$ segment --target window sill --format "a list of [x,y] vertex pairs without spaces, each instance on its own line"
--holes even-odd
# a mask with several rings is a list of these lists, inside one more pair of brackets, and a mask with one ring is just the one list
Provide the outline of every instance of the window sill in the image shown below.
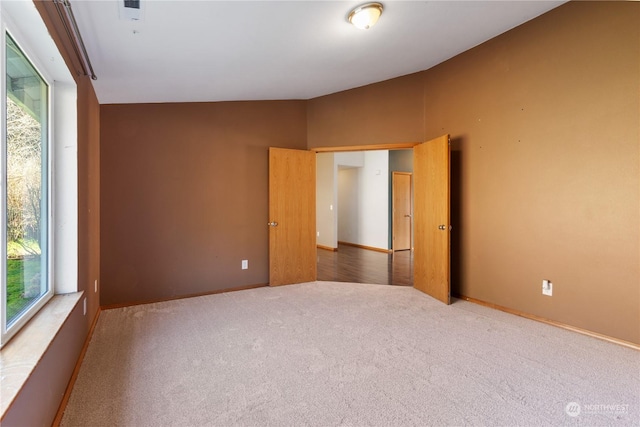
[[0,420],[4,417],[6,412],[30,376],[82,296],[84,292],[54,295],[51,299],[0,351]]

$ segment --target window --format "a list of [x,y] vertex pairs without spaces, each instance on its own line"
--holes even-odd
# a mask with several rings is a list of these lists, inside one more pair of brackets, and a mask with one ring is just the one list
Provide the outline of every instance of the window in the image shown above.
[[78,293],[78,95],[76,83],[32,1],[0,1],[0,347],[7,343],[54,294]]
[[4,32],[4,72],[2,89],[2,151],[0,167],[2,184],[1,198],[2,238],[0,244],[0,276],[2,293],[2,345],[53,295],[52,281],[50,227],[51,223],[50,158],[51,136],[50,116],[52,89],[48,81],[30,60],[28,56],[11,34]]

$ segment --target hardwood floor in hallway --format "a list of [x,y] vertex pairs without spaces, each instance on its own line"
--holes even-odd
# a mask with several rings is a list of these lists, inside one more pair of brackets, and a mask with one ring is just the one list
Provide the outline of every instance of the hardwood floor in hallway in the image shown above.
[[317,249],[317,279],[323,281],[332,281],[407,286],[413,286],[413,251],[407,250],[388,254],[347,245],[340,244],[337,252],[323,249]]

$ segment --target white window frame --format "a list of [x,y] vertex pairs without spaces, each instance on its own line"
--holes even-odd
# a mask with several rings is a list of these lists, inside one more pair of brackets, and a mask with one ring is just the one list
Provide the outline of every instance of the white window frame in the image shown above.
[[[32,1],[0,3],[0,70],[1,76],[0,129],[1,152],[0,159],[0,247],[0,347],[4,346],[55,294],[78,292],[78,256],[77,129],[77,88],[74,80]],[[6,203],[5,167],[6,155],[6,36],[7,32],[48,85],[47,151],[48,175],[47,183],[48,213],[47,241],[48,289],[44,295],[7,328],[6,315]]]

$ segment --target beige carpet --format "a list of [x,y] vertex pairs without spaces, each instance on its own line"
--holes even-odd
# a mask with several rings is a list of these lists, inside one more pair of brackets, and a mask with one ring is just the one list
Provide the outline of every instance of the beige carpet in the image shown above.
[[63,426],[269,426],[536,425],[640,425],[640,352],[459,300],[448,307],[409,287],[318,282],[274,288],[265,288],[110,310],[102,312],[62,421]]

